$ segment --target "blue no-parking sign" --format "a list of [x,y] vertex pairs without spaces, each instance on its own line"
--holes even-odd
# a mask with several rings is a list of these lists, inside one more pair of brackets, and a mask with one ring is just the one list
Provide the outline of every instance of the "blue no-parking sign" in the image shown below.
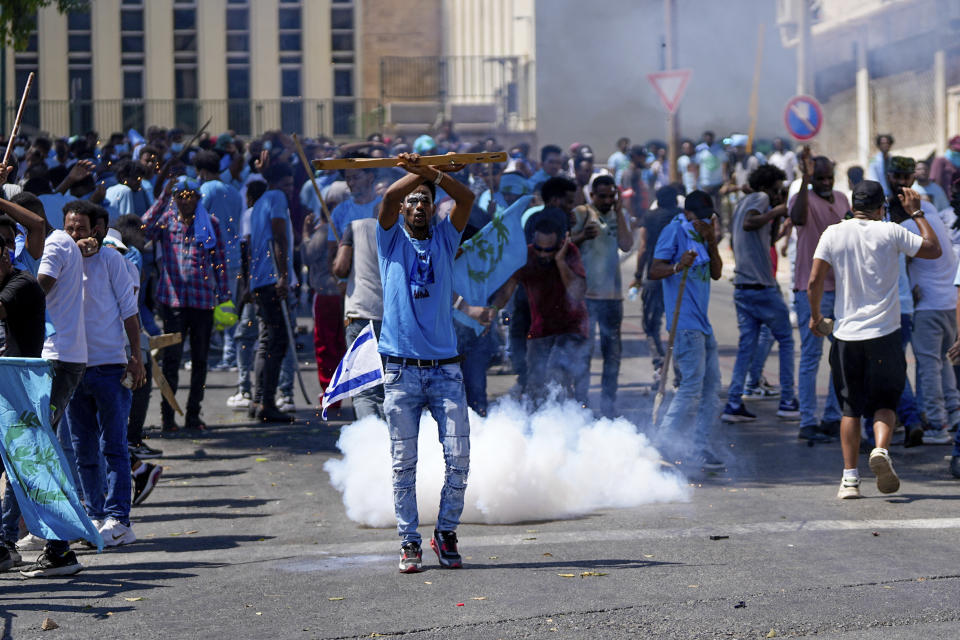
[[821,106],[815,98],[805,95],[799,95],[794,97],[787,103],[784,115],[784,121],[786,129],[793,138],[799,141],[806,141],[817,135],[823,125],[823,111]]

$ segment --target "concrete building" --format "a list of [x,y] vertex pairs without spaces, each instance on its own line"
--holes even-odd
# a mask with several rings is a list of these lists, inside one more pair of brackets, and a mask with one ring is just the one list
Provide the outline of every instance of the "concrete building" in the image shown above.
[[125,0],[89,0],[89,10],[60,14],[53,5],[40,10],[26,52],[5,51],[5,117],[10,122],[27,75],[36,71],[37,80],[25,118],[25,130],[64,135],[95,129],[102,134],[155,124],[193,131],[209,118],[212,133],[232,129],[246,136],[273,129],[346,139],[361,138],[376,130],[421,130],[450,117],[482,131],[532,130],[533,0]]
[[888,132],[896,138],[893,153],[922,158],[944,152],[947,139],[960,132],[960,3],[953,0],[803,0],[777,0],[784,45],[802,50],[800,23],[806,8],[810,31],[807,57],[812,91],[824,107],[824,127],[815,142],[816,150],[837,160],[841,167],[857,164],[866,167],[875,150],[875,136]]

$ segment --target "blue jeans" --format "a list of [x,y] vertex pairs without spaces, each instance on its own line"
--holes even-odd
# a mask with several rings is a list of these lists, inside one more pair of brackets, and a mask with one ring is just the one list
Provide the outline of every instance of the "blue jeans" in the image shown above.
[[510,303],[510,321],[507,327],[509,356],[513,370],[517,377],[517,384],[522,390],[527,384],[527,352],[526,337],[529,331],[531,322],[529,303],[524,287],[520,284],[516,289]]
[[777,287],[769,287],[764,289],[735,289],[734,294],[739,330],[738,352],[728,393],[728,403],[734,407],[739,407],[745,378],[757,351],[761,327],[768,327],[772,334],[779,344],[779,362],[781,394],[781,402],[791,402],[794,398],[794,340],[787,307]]
[[491,330],[478,336],[473,328],[459,322],[454,321],[459,353],[462,358],[461,366],[465,388],[466,397],[468,406],[481,416],[486,415],[488,405],[487,398],[487,371],[495,346]]
[[[797,317],[798,328],[801,338],[801,353],[798,371],[798,397],[801,416],[800,423],[801,427],[818,425],[816,416],[818,405],[816,390],[817,373],[822,355],[823,345],[823,338],[815,336],[809,328],[811,313],[807,291],[795,291],[794,307]],[[829,376],[828,392],[822,418],[824,422],[840,421],[841,415],[833,383],[832,376]],[[835,318],[834,311],[835,291],[824,291],[822,296],[820,313],[824,317]]]
[[421,537],[417,529],[419,523],[416,494],[416,476],[418,440],[422,410],[428,409],[438,425],[438,432],[445,459],[445,479],[442,490],[436,528],[442,531],[455,531],[462,513],[469,466],[469,424],[463,378],[459,365],[451,364],[434,367],[422,367],[387,364],[385,374],[385,393],[384,408],[391,440],[394,503],[399,535],[404,543],[411,541],[420,543]]
[[661,337],[661,331],[664,315],[664,305],[662,291],[662,280],[645,280],[642,285],[641,299],[642,303],[642,322],[654,368],[659,369],[662,365],[665,354],[664,346]]
[[254,304],[250,302],[244,305],[234,333],[234,343],[236,351],[236,364],[238,368],[238,392],[252,393],[251,376],[253,369],[259,331],[259,325]]
[[759,386],[765,364],[775,342],[773,335],[768,326],[765,323],[760,330],[756,348],[754,352],[744,385],[745,389],[755,389]]
[[599,325],[601,353],[603,360],[601,383],[601,410],[604,416],[609,417],[614,416],[622,349],[621,336],[621,327],[623,316],[623,300],[605,299],[586,299],[589,322],[589,334],[588,343],[590,347],[587,357],[587,371],[594,346],[595,327]]
[[586,407],[589,377],[589,343],[581,334],[561,334],[529,339],[526,347],[527,361],[527,383],[524,392],[537,405],[548,395],[549,387],[554,384],[559,385],[562,392],[560,398],[573,396],[579,404]]
[[[680,383],[661,421],[658,432],[658,440],[673,439],[687,426],[695,421],[694,443],[699,449],[708,447],[710,434],[717,418],[717,402],[720,379],[717,342],[712,334],[708,335],[696,330],[678,330],[675,338],[673,356],[681,375]],[[681,449],[684,447],[671,446],[665,442],[669,448]]]
[[[294,398],[294,381],[296,369],[296,341],[289,346],[282,362],[277,387],[281,395],[291,398]],[[291,295],[288,299],[288,306],[290,319],[294,336],[296,333],[296,312],[298,304],[298,299]]]
[[[87,514],[92,519],[103,520],[110,516],[128,526],[131,503],[131,467],[127,444],[127,423],[132,397],[131,391],[121,385],[125,364],[88,366],[69,404],[65,415],[77,457],[80,480],[84,495]],[[105,487],[100,466],[105,459],[107,469]]]
[[[372,388],[361,391],[351,399],[356,419],[361,419],[369,415],[374,415],[381,420],[385,420],[383,409],[384,397],[384,388],[382,384]],[[351,322],[345,329],[345,343],[347,348],[352,345],[359,333],[367,326],[367,322]],[[374,332],[379,338],[381,327],[381,320],[374,320]]]

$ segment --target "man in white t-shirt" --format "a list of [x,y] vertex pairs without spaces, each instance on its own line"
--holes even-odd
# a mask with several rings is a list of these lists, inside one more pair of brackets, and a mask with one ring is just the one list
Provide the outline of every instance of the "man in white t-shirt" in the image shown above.
[[836,325],[830,355],[833,381],[842,412],[841,439],[844,467],[838,498],[860,498],[858,464],[861,416],[873,416],[876,445],[869,457],[870,468],[876,474],[878,490],[883,494],[898,491],[900,483],[888,452],[895,419],[895,410],[905,384],[906,363],[901,344],[899,294],[899,254],[925,259],[939,258],[941,251],[937,237],[920,208],[919,194],[906,188],[898,199],[916,222],[921,236],[911,233],[901,225],[882,221],[885,200],[882,185],[870,180],[858,184],[853,191],[853,217],[824,229],[815,251],[808,287],[811,309],[810,330],[821,337],[830,332],[820,308],[826,278],[833,271],[836,285]]

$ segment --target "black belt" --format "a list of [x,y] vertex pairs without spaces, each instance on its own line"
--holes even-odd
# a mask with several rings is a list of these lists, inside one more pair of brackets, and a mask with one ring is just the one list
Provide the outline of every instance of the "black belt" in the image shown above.
[[749,284],[734,284],[735,289],[757,290],[761,290],[769,288],[775,288],[776,285]]
[[428,360],[413,358],[403,358],[388,355],[385,358],[387,364],[399,364],[405,366],[412,366],[424,368],[440,366],[450,364],[458,364],[462,361],[460,356],[436,360]]

